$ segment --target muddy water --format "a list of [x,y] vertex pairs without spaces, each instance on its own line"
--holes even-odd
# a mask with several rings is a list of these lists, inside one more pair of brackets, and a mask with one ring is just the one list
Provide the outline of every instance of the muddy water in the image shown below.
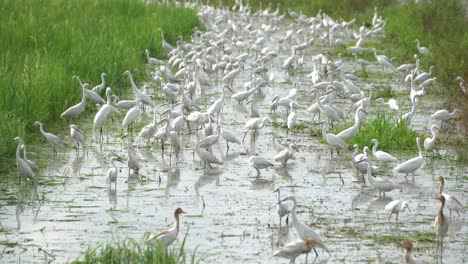
[[[445,242],[443,256],[437,255],[433,223],[440,203],[433,199],[438,192],[437,176],[446,176],[446,192],[456,194],[466,205],[466,180],[468,176],[468,168],[456,165],[451,158],[452,150],[441,149],[448,156],[437,159],[426,158],[425,166],[417,172],[413,181],[391,173],[391,167],[382,167],[383,177],[402,184],[404,190],[394,190],[379,200],[377,191],[359,181],[352,167],[350,151],[331,158],[329,147],[318,137],[312,136],[321,130],[303,109],[298,112],[299,123],[306,123],[304,130],[288,133],[284,128],[285,109],[280,108],[271,118],[279,127],[269,124],[261,130],[255,143],[248,134],[244,145],[232,145],[228,153],[223,140],[213,147],[214,154],[222,159],[225,164],[206,169],[193,152],[196,137],[186,129],[181,138],[182,150],[178,165],[169,162],[167,149],[163,158],[158,142],[148,147],[143,143],[135,143],[141,166],[140,176],[129,173],[125,165],[121,163],[116,190],[108,187],[107,176],[110,156],[127,157],[121,139],[123,132],[119,129],[120,119],[105,128],[106,138],[102,147],[88,141],[86,152],[76,155],[74,150],[61,151],[58,156],[53,156],[48,145],[30,146],[31,156],[44,165],[38,178],[37,191],[32,185],[18,184],[15,172],[0,179],[1,263],[23,262],[66,262],[76,258],[89,246],[102,242],[112,243],[129,237],[140,239],[146,231],[156,232],[167,228],[173,221],[173,209],[181,206],[188,214],[182,216],[181,236],[188,231],[187,248],[191,253],[197,248],[197,255],[208,254],[205,263],[287,263],[286,259],[272,258],[272,253],[282,244],[299,238],[293,227],[278,227],[279,220],[275,210],[276,195],[271,191],[279,185],[283,196],[294,194],[298,201],[298,218],[316,229],[332,252],[332,257],[320,250],[316,263],[387,262],[399,263],[402,253],[393,243],[401,238],[417,239],[417,256],[432,262],[459,263],[465,261],[468,230],[464,223],[464,216],[450,221],[450,230]],[[284,137],[280,140],[286,145],[293,141],[300,151],[286,167],[277,164],[274,168],[262,171],[261,177],[257,177],[254,169],[249,167],[247,160],[253,153],[272,161],[276,153],[270,145],[270,130]],[[255,102],[261,116],[269,115],[268,105],[274,95],[285,96],[293,86],[280,66],[290,53],[288,49],[281,48],[271,68],[276,77],[272,88],[262,88],[263,96],[257,96]],[[241,140],[245,130],[242,124],[249,119],[248,107],[228,99],[221,120],[224,129],[231,131]],[[327,50],[316,43],[304,51],[305,63],[295,76],[299,84],[299,103],[308,107],[314,100],[309,95],[310,79],[304,76],[312,70],[312,64],[306,59]],[[427,131],[430,113],[443,104],[427,97],[422,99],[424,105],[418,110],[414,127],[420,131]],[[399,223],[387,220],[388,214],[383,209],[388,202],[397,199],[407,199],[411,210],[400,214]],[[243,72],[235,81],[233,89],[240,91],[244,83],[250,80],[250,72]],[[278,29],[270,39],[282,38],[291,21],[277,23]],[[204,92],[213,95],[204,101],[212,102],[221,95],[218,85]],[[253,17],[253,26],[257,28],[271,22],[265,18]],[[392,153],[402,161],[417,155],[417,149],[412,153]],[[400,99],[403,113],[411,108],[407,94]],[[77,123],[90,135],[90,119]],[[376,82],[394,83],[402,77],[396,75]],[[346,71],[351,72],[357,68],[353,62],[345,60]],[[351,102],[339,98],[337,104],[348,110]],[[147,111],[140,121],[140,127],[152,120]],[[372,115],[380,106],[373,102],[369,111]],[[278,49],[277,41],[270,41],[269,48]],[[238,47],[233,54],[239,54],[248,51]],[[371,82],[357,82],[363,87],[368,87]],[[369,71],[379,71],[380,67],[370,66]],[[347,118],[352,118],[352,114],[345,112]],[[409,92],[400,87],[400,93]],[[221,29],[226,23],[218,23]]]

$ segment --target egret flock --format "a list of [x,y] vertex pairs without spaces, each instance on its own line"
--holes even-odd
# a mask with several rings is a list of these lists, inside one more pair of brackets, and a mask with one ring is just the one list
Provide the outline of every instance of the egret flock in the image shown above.
[[[232,8],[199,7],[199,16],[208,31],[195,30],[190,43],[179,41],[175,47],[165,41],[162,29],[162,46],[168,53],[168,61],[151,57],[149,49],[144,51],[151,74],[151,81],[138,84],[129,69],[121,74],[127,78],[133,94],[117,96],[106,84],[108,76],[102,72],[101,83],[91,88],[76,75],[82,94],[81,101],[65,110],[60,117],[66,121],[70,129],[70,135],[56,135],[46,131],[47,125],[37,121],[33,123],[52,148],[55,155],[74,144],[77,155],[83,154],[90,148],[104,145],[120,131],[127,161],[108,152],[109,167],[108,176],[109,188],[116,188],[122,171],[117,162],[125,163],[128,170],[138,174],[144,166],[149,166],[151,161],[141,161],[137,151],[148,147],[175,167],[179,166],[184,152],[196,154],[206,170],[215,167],[222,169],[224,164],[231,161],[219,156],[214,149],[225,145],[225,153],[240,151],[245,165],[256,169],[256,177],[265,177],[262,171],[277,167],[304,166],[299,158],[314,150],[298,148],[298,133],[302,140],[316,138],[328,146],[331,157],[346,160],[350,171],[355,169],[364,185],[376,190],[380,199],[390,192],[396,196],[405,191],[405,184],[398,183],[415,175],[429,158],[422,153],[433,154],[438,148],[437,138],[450,124],[450,119],[456,118],[460,110],[438,110],[427,118],[432,136],[425,138],[421,147],[421,138],[413,138],[418,150],[417,156],[407,160],[398,153],[389,153],[378,149],[381,138],[372,139],[367,146],[354,145],[354,152],[349,151],[351,139],[359,133],[360,126],[382,106],[379,102],[388,105],[387,113],[411,127],[417,115],[425,115],[416,108],[422,103],[425,93],[436,81],[432,65],[426,73],[419,65],[426,56],[431,56],[430,50],[416,39],[414,61],[397,66],[393,60],[365,43],[373,42],[385,31],[385,21],[376,11],[370,26],[355,27],[356,21],[334,20],[322,11],[311,17],[288,10],[288,15],[270,7],[253,12],[250,6],[238,0]],[[298,256],[312,252],[317,256],[322,252],[331,257],[340,248],[332,246],[319,230],[307,224],[298,211],[304,197],[288,194],[284,199],[279,195],[287,192],[287,186],[275,186],[276,200],[272,194],[271,205],[276,208],[279,229],[293,227],[297,238],[278,247],[271,255],[289,259],[292,264]],[[349,71],[357,65],[393,74],[399,79],[402,93],[409,93],[407,98],[374,101],[376,85],[361,80]],[[462,200],[444,192],[445,177],[439,176],[440,191],[432,196],[440,202],[440,209],[434,212],[437,249],[441,253],[450,218],[463,216],[464,210]],[[27,157],[25,143],[17,136],[16,162],[20,179],[32,180],[40,175],[37,165]],[[166,249],[177,239],[183,210],[178,207],[174,213],[174,225],[169,229],[150,236],[148,243],[163,243]],[[389,214],[388,221],[395,213],[395,221],[399,222],[399,215],[407,209],[411,212],[411,201],[399,199],[387,203],[385,209]],[[403,262],[413,264],[415,247],[412,241],[405,239],[398,245],[404,250]],[[342,46],[355,57],[349,61],[339,56],[335,60],[329,50]],[[258,152],[258,142],[269,144],[270,154]],[[351,126],[334,134],[331,129],[342,127],[348,119],[353,122]],[[467,96],[464,79],[457,77],[463,96]],[[95,111],[94,119],[88,120],[81,114],[85,111]],[[321,132],[313,136],[300,131],[300,127]],[[410,112],[400,115],[401,105],[412,105]],[[373,54],[375,60],[367,61],[359,57],[364,53]],[[226,115],[232,116],[233,122],[226,123]],[[250,132],[250,144],[246,146],[245,139]],[[444,207],[449,210],[449,217],[444,212]],[[300,72],[308,72],[306,77],[301,76]],[[191,141],[183,140],[189,134]],[[213,93],[221,95],[213,99]],[[280,141],[286,137],[286,145]],[[258,139],[272,137],[266,141]]]

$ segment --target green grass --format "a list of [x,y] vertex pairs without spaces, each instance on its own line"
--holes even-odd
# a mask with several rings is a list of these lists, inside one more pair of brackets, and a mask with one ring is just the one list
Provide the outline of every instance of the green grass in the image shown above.
[[144,239],[140,242],[130,239],[120,242],[115,245],[105,244],[100,244],[93,248],[90,248],[84,252],[82,256],[70,263],[74,264],[97,263],[136,263],[147,264],[152,263],[165,264],[194,263],[199,263],[203,261],[204,257],[196,259],[196,250],[191,256],[187,256],[184,248],[187,236],[185,236],[180,246],[173,246],[166,252],[165,248],[162,244],[158,243],[154,245],[147,245],[145,242],[149,235],[147,232]]
[[416,144],[416,138],[420,135],[411,129],[405,122],[398,122],[398,120],[383,112],[379,111],[366,123],[362,123],[357,135],[352,138],[351,145],[357,144],[362,147],[362,146],[369,145],[371,140],[375,138],[379,141],[378,149],[390,151],[412,150],[417,149]]
[[92,87],[100,83],[100,73],[107,72],[107,86],[111,86],[117,94],[130,86],[128,80],[122,73],[128,69],[134,73],[137,83],[145,77],[144,63],[146,60],[144,54],[146,48],[150,49],[152,56],[159,57],[165,56],[162,48],[159,27],[163,29],[167,41],[174,44],[178,37],[182,36],[187,39],[195,26],[201,26],[194,10],[151,4],[145,4],[139,0],[71,0],[25,1],[5,0],[0,2],[0,30],[1,34],[0,53],[0,131],[0,156],[13,156],[16,145],[9,142],[16,136],[23,137],[27,143],[31,141],[31,130],[31,124],[36,120],[43,121],[50,132],[54,131],[51,127],[64,110],[80,101],[82,92],[77,82],[71,79],[73,75],[78,75]]

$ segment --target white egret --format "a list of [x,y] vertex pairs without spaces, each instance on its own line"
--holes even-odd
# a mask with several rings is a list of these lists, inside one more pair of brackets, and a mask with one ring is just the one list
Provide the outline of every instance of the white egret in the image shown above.
[[403,212],[406,208],[411,211],[408,205],[408,202],[406,201],[399,200],[395,200],[390,202],[385,206],[385,211],[389,211],[390,213],[388,220],[389,222],[393,213],[394,214],[396,215],[396,222],[398,222],[398,217],[400,212]]
[[449,210],[450,214],[450,218],[452,215],[452,211],[456,211],[458,215],[459,216],[460,216],[460,212],[464,213],[465,212],[465,208],[464,207],[458,199],[454,196],[443,192],[444,188],[444,185],[445,181],[443,176],[439,176],[439,180],[440,188],[439,194],[444,196],[446,205]]
[[438,128],[436,125],[432,125],[430,131],[431,129],[432,138],[426,138],[424,141],[424,147],[425,151],[429,152],[430,151],[432,152],[437,138],[439,129]]
[[398,173],[404,173],[407,175],[404,177],[407,177],[409,173],[413,173],[418,170],[422,166],[424,162],[424,158],[423,158],[421,149],[420,144],[420,139],[418,136],[416,139],[417,146],[419,151],[419,155],[418,156],[404,162],[400,164],[393,169],[393,172]]
[[226,142],[227,152],[229,149],[229,143],[241,144],[241,143],[231,132],[224,129],[222,129],[221,132],[221,136]]
[[212,145],[216,144],[219,140],[220,135],[221,127],[219,124],[217,127],[217,134],[215,135],[210,135],[200,140],[199,145],[200,148],[204,148],[207,149],[211,147]]
[[106,73],[102,73],[101,76],[101,84],[98,85],[92,88],[92,92],[93,91],[99,94],[99,93],[106,88],[105,83],[105,77],[107,77]]
[[423,72],[415,77],[414,80],[415,83],[421,83],[430,78],[430,77],[432,73],[432,71],[434,67],[434,65],[430,66],[428,74],[427,72]]
[[286,148],[286,147],[281,144],[277,142],[276,138],[277,134],[275,132],[271,132],[272,137],[271,139],[271,143],[273,147],[274,150],[278,153],[288,148]]
[[112,95],[113,101],[114,106],[119,109],[129,109],[136,106],[139,100],[138,99],[132,100],[120,100],[118,96],[116,95]]
[[21,138],[17,137],[13,140],[19,143],[16,152],[16,158],[17,166],[19,174],[19,179],[21,182],[21,177],[28,179],[33,179],[35,174],[32,169],[25,160],[20,157],[20,153],[23,142]]
[[293,130],[296,123],[297,118],[297,114],[294,107],[293,101],[291,101],[290,104],[290,112],[287,118],[287,126],[288,130]]
[[444,215],[443,211],[445,203],[446,200],[444,196],[440,194],[436,199],[440,201],[441,203],[439,210],[434,222],[435,226],[436,235],[437,241],[437,247],[436,252],[440,249],[441,253],[442,252],[443,246],[443,241],[448,231],[448,220]]
[[288,221],[289,211],[290,211],[287,204],[286,203],[281,201],[280,194],[280,188],[278,187],[276,188],[275,188],[273,192],[276,193],[277,193],[277,204],[276,209],[277,213],[279,216],[279,225],[281,229],[281,225],[282,219],[284,216],[287,216],[286,220],[286,224],[288,225]]
[[[324,249],[326,251],[331,255],[329,250],[328,249],[323,243],[321,237],[317,232],[307,225],[299,220],[296,214],[297,201],[295,197],[296,196],[290,195],[281,201],[285,201],[289,200],[293,202],[293,205],[290,212],[292,217],[293,225],[299,235],[301,239],[305,240],[309,238],[311,238],[320,243],[320,247]],[[318,256],[318,254],[314,248],[318,246],[312,246],[317,256]],[[307,263],[307,258],[308,254],[307,252],[306,261]]]
[[161,36],[162,46],[165,50],[166,49],[167,52],[170,52],[174,50],[174,47],[165,40],[164,33],[162,29],[160,28],[157,29],[161,32]]
[[372,139],[371,142],[372,143],[374,144],[372,149],[372,153],[375,158],[382,162],[393,162],[397,160],[395,157],[389,154],[388,153],[377,149],[379,143],[377,139]]
[[382,65],[382,69],[384,66],[388,67],[393,70],[394,68],[390,61],[386,56],[382,55],[377,55],[376,50],[375,48],[372,48],[375,57],[378,63]]
[[128,70],[124,72],[124,76],[125,74],[129,76],[130,82],[134,93],[136,97],[137,98],[141,99],[142,102],[154,108],[155,106],[155,105],[148,95],[139,90],[135,83],[132,75],[130,71],[128,71]]
[[283,166],[287,166],[286,165],[289,159],[295,159],[294,155],[295,151],[298,151],[296,147],[293,143],[291,143],[288,148],[280,152],[275,155],[274,160],[277,162],[281,162]]
[[383,196],[385,196],[385,193],[391,191],[395,189],[401,189],[401,187],[395,184],[381,178],[379,178],[372,176],[372,164],[368,162],[367,158],[357,162],[359,163],[365,161],[367,161],[368,165],[367,170],[367,174],[368,180],[371,186],[372,186],[379,191],[379,199],[381,196],[383,192]]
[[61,147],[68,147],[67,143],[66,143],[61,139],[57,136],[51,133],[45,132],[43,128],[43,124],[41,122],[37,121],[35,121],[34,124],[39,126],[40,132],[53,147],[53,152],[57,155],[56,146]]
[[333,147],[330,149],[331,153],[331,156],[333,156],[333,148],[335,148],[336,149],[338,154],[339,154],[339,149],[347,149],[347,144],[342,139],[335,135],[331,133],[327,133],[326,131],[328,130],[328,124],[325,124],[322,129],[322,136],[325,141],[330,145]]
[[439,110],[432,114],[430,117],[433,119],[441,121],[442,123],[450,119],[458,116],[461,112],[461,110],[457,108],[455,108],[451,113],[447,110]]
[[86,83],[83,84],[81,80],[78,76],[74,76],[71,78],[76,79],[79,81],[80,85],[85,92],[87,97],[96,104],[100,104],[101,105],[105,103],[105,100],[97,93],[91,90],[88,90],[89,85],[90,84]]
[[145,52],[147,59],[148,64],[157,65],[155,66],[164,65],[164,61],[160,60],[156,58],[150,57],[150,53],[148,49],[145,49]]
[[201,161],[203,161],[206,168],[206,163],[211,169],[211,163],[220,164],[218,165],[223,165],[223,162],[219,159],[213,154],[207,150],[199,147],[200,141],[200,136],[198,132],[197,135],[197,139],[195,147],[195,151],[199,157]]
[[181,214],[185,214],[187,213],[180,208],[177,208],[174,213],[175,222],[174,223],[172,227],[166,230],[154,235],[151,235],[148,240],[149,245],[150,244],[161,243],[166,247],[166,250],[177,238],[179,232],[180,220],[180,216]]
[[71,124],[73,125],[70,125],[70,134],[72,138],[74,138],[77,145],[76,150],[79,151],[80,144],[84,144],[84,135],[78,128],[75,124]]
[[253,138],[255,142],[255,137],[257,130],[261,129],[265,126],[267,119],[269,122],[269,117],[263,117],[262,119],[260,118],[252,118],[247,121],[244,127],[248,130],[244,134],[242,142],[244,142],[247,134],[250,130],[253,130]]
[[295,259],[302,254],[307,254],[315,247],[320,247],[324,248],[325,246],[320,242],[312,238],[308,238],[304,240],[301,239],[287,243],[272,254],[276,257],[281,257],[289,259],[291,261],[288,263],[295,263]]
[[112,169],[111,167],[108,171],[108,175],[109,185],[110,185],[110,187],[113,182],[116,190],[118,172],[119,170],[116,164],[115,163],[116,161],[121,162],[120,160],[115,157],[112,157],[110,160],[111,165],[112,163]]
[[78,118],[79,115],[85,110],[86,104],[86,91],[85,93],[86,87],[84,86],[85,85],[81,86],[82,90],[82,98],[81,102],[69,108],[60,115],[61,118],[66,119]]
[[127,165],[129,169],[129,171],[132,170],[136,173],[139,173],[140,166],[139,161],[139,159],[133,148],[130,138],[129,139],[128,134],[125,134],[123,138],[127,138],[126,143],[124,140],[125,148],[126,146],[128,156],[127,161]]
[[157,130],[157,117],[158,113],[156,108],[154,109],[153,110],[153,118],[152,123],[149,124],[143,127],[138,135],[138,138],[144,139],[148,140],[147,141],[148,146],[150,143],[150,139],[156,134]]
[[359,128],[363,118],[363,115],[359,114],[360,110],[361,111],[364,113],[366,113],[361,106],[360,108],[356,109],[355,118],[355,124],[352,126],[348,128],[343,130],[339,133],[336,136],[342,140],[344,141],[348,141],[349,140],[357,134],[359,130]]
[[216,115],[217,119],[219,119],[219,116],[222,111],[225,99],[225,89],[229,89],[230,90],[228,86],[227,85],[223,85],[222,89],[222,93],[221,97],[214,102],[208,109],[207,112],[211,114]]
[[122,127],[124,130],[125,128],[127,133],[130,131],[132,131],[132,126],[133,122],[137,119],[140,114],[140,110],[138,104],[126,112],[126,115],[122,123]]
[[116,110],[118,113],[118,110],[114,108],[111,104],[111,98],[110,94],[112,90],[109,86],[106,90],[106,94],[107,100],[106,104],[102,105],[98,112],[96,114],[93,121],[93,131],[96,131],[98,128],[100,132],[100,141],[102,142],[103,137],[103,133],[102,128],[109,115],[115,112]]
[[255,156],[250,156],[248,160],[249,163],[251,167],[255,168],[257,172],[257,176],[260,176],[261,174],[260,169],[264,169],[269,167],[273,167],[275,165],[263,158]]
[[431,55],[429,49],[427,47],[421,46],[420,47],[420,43],[419,39],[416,39],[415,41],[417,44],[417,49],[419,52],[420,53],[424,55],[429,56]]

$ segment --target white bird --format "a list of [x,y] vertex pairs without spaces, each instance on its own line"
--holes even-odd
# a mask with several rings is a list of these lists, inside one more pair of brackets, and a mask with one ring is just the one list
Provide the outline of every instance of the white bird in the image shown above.
[[161,34],[162,47],[168,52],[170,52],[174,50],[174,47],[165,40],[164,34],[162,29],[160,28],[157,29],[160,30]]
[[393,65],[392,65],[387,57],[383,55],[377,55],[376,50],[375,48],[372,48],[375,57],[378,63],[382,65],[382,67],[386,66],[393,70],[394,69]]
[[207,112],[211,114],[216,115],[218,119],[223,107],[225,99],[225,89],[229,89],[227,85],[223,85],[221,97],[214,102],[208,109]]
[[155,66],[164,65],[164,62],[163,61],[156,58],[150,57],[150,53],[148,49],[145,49],[145,52],[147,59],[148,64],[157,65]]
[[273,147],[274,150],[278,153],[288,148],[286,148],[286,147],[276,141],[276,137],[278,135],[274,132],[271,132],[272,137],[271,139],[271,143]]
[[452,214],[452,211],[456,211],[458,215],[459,216],[460,216],[460,212],[464,213],[465,212],[465,208],[464,207],[458,199],[454,196],[443,192],[444,188],[444,185],[445,181],[443,176],[439,176],[440,189],[439,194],[440,194],[444,196],[446,205],[449,210],[450,214],[450,218]]
[[136,97],[137,98],[141,99],[142,102],[154,108],[155,106],[155,105],[147,94],[144,93],[140,90],[138,88],[135,83],[132,75],[130,71],[129,72],[128,70],[123,73],[129,76],[130,82],[134,93]]
[[118,96],[116,95],[112,95],[113,101],[114,106],[119,109],[129,109],[137,105],[138,101],[139,101],[138,99],[132,100],[120,100]]
[[295,259],[302,254],[307,254],[315,247],[320,247],[324,248],[325,246],[320,242],[312,238],[308,238],[304,240],[301,239],[287,243],[272,254],[276,257],[281,257],[289,259],[291,261],[288,263],[295,263]]
[[221,132],[221,137],[226,141],[227,151],[229,150],[229,143],[241,144],[241,143],[231,132],[224,129],[222,129]]
[[443,211],[445,203],[446,200],[444,196],[440,194],[436,199],[438,199],[441,203],[440,207],[438,211],[438,215],[436,216],[434,224],[435,224],[435,228],[437,241],[437,248],[436,252],[438,252],[439,248],[442,253],[443,243],[444,237],[445,237],[448,231],[448,220],[444,215]]
[[107,100],[106,104],[102,105],[98,112],[96,114],[93,121],[93,131],[96,131],[98,128],[100,131],[100,141],[102,142],[103,137],[103,133],[102,128],[109,115],[115,112],[116,110],[118,114],[118,111],[117,109],[111,105],[111,98],[110,94],[112,90],[109,86],[106,90],[106,94]]
[[78,152],[79,150],[80,144],[84,144],[84,135],[78,128],[75,124],[71,124],[73,125],[70,125],[70,133],[71,137],[75,139],[77,146],[76,148]]
[[40,132],[53,147],[53,152],[57,155],[56,146],[61,147],[68,147],[68,145],[61,139],[57,136],[51,133],[45,132],[43,128],[43,124],[41,122],[37,121],[35,121],[34,124],[39,126]]
[[264,169],[269,167],[273,167],[275,165],[263,158],[255,156],[250,156],[248,160],[249,163],[251,167],[255,168],[257,172],[257,176],[260,176],[261,174],[260,169]]
[[290,104],[290,112],[287,118],[287,126],[288,130],[293,130],[296,123],[297,115],[297,114],[294,107],[293,101],[291,101]]
[[348,128],[343,130],[339,133],[336,136],[342,140],[344,141],[348,141],[349,140],[357,134],[359,130],[359,128],[363,118],[363,115],[359,114],[360,110],[361,111],[364,113],[366,113],[361,106],[360,108],[356,109],[355,116],[355,124],[352,126]]
[[[320,243],[320,247],[327,251],[331,256],[330,252],[326,246],[324,245],[320,235],[314,230],[298,219],[296,213],[297,201],[295,197],[296,196],[291,195],[282,200],[283,201],[291,200],[293,203],[293,205],[290,212],[291,212],[292,219],[293,225],[302,240],[307,240],[305,239],[311,238],[319,243]],[[318,254],[314,248],[318,246],[313,246],[315,252],[318,257]],[[308,254],[307,252],[306,261],[307,263],[307,258]]]
[[283,166],[287,166],[286,165],[289,159],[295,159],[294,155],[295,151],[298,151],[296,147],[293,143],[291,143],[288,148],[287,148],[280,152],[275,155],[274,160],[277,162],[281,162]]
[[219,124],[217,127],[217,134],[215,135],[210,135],[200,140],[199,144],[199,148],[203,148],[207,149],[211,147],[212,145],[216,144],[219,140],[220,135],[221,127]]
[[13,140],[19,143],[16,152],[16,157],[17,167],[19,174],[19,179],[21,182],[21,177],[28,179],[33,179],[35,174],[32,169],[25,160],[20,157],[20,153],[23,142],[21,138],[17,137]]
[[404,177],[407,177],[409,173],[413,173],[418,170],[422,166],[424,162],[424,158],[423,158],[421,149],[420,144],[420,138],[418,137],[416,138],[417,146],[419,151],[419,155],[418,156],[404,162],[400,164],[393,169],[393,172],[398,173],[404,173],[407,175]]
[[247,134],[250,130],[253,130],[253,137],[255,141],[255,135],[257,131],[265,126],[267,120],[269,120],[269,117],[263,117],[262,119],[260,118],[252,118],[247,121],[244,127],[248,130],[244,134],[242,142],[244,142]]
[[111,167],[108,171],[108,175],[109,185],[110,185],[110,187],[113,182],[116,190],[117,181],[117,178],[119,169],[118,169],[116,164],[114,163],[117,161],[121,162],[120,160],[115,157],[112,157],[110,160],[111,165],[112,163],[112,169]]
[[436,125],[432,125],[430,131],[431,129],[432,138],[426,138],[424,141],[424,148],[426,152],[430,151],[432,152],[437,138],[439,129],[438,128]]
[[129,170],[133,170],[135,173],[139,173],[140,166],[139,161],[139,159],[137,155],[133,149],[133,147],[129,137],[127,137],[128,135],[129,134],[125,134],[123,138],[127,138],[127,139],[126,143],[125,141],[124,143],[126,147],[128,156],[127,161],[127,165],[129,169]]
[[148,140],[147,141],[148,146],[150,143],[150,139],[156,134],[157,130],[157,117],[158,113],[156,107],[153,111],[153,118],[152,123],[149,124],[143,127],[138,135],[138,138],[144,139]]
[[69,108],[60,115],[61,118],[66,119],[78,118],[79,115],[85,110],[86,104],[86,94],[85,89],[86,91],[85,85],[81,86],[82,90],[82,98],[81,102]]
[[172,227],[166,230],[161,232],[158,234],[153,235],[149,237],[148,242],[149,244],[162,243],[166,248],[170,246],[177,238],[179,232],[180,220],[180,215],[187,213],[180,208],[177,208],[174,213],[175,222],[174,223]]
[[[368,180],[371,186],[372,186],[379,191],[379,199],[381,196],[383,192],[383,196],[385,196],[385,193],[391,191],[395,189],[401,189],[401,187],[388,181],[381,178],[373,177],[371,171],[372,171],[372,167],[371,163],[368,162],[367,174]],[[365,159],[358,162],[368,161],[367,157],[366,159]]]
[[443,122],[455,117],[458,116],[459,113],[461,113],[461,110],[457,108],[455,108],[451,113],[447,110],[439,110],[432,114],[430,117],[433,119],[441,121],[443,125]]
[[127,133],[132,130],[131,128],[133,123],[138,117],[140,114],[140,110],[138,104],[132,108],[127,112],[125,117],[122,123],[122,128],[127,130]]
[[415,41],[417,44],[417,49],[419,52],[420,53],[424,55],[429,56],[431,55],[429,49],[427,47],[421,46],[420,47],[420,43],[419,39],[416,39]]
[[101,105],[105,103],[105,100],[97,93],[91,90],[89,90],[86,88],[90,86],[88,85],[90,84],[86,83],[83,84],[81,80],[78,76],[74,76],[71,78],[76,79],[79,81],[80,85],[85,92],[87,97],[96,104],[100,104]]
[[425,72],[423,72],[414,78],[414,82],[419,84],[420,83],[424,82],[425,80],[429,79],[432,73],[432,71],[434,67],[434,65],[431,65],[429,69],[429,73]]
[[277,193],[277,204],[276,209],[279,216],[279,225],[281,229],[281,225],[282,219],[284,216],[287,216],[286,221],[287,226],[288,224],[288,219],[289,211],[290,211],[287,204],[281,201],[280,194],[280,188],[278,187],[276,188],[275,188],[273,192],[276,193]]
[[336,149],[339,155],[339,149],[347,149],[347,144],[342,139],[335,135],[331,133],[327,133],[326,131],[328,130],[328,124],[325,124],[322,129],[322,136],[325,141],[330,145],[332,146],[331,150],[331,154],[333,157],[333,148],[337,148]]
[[102,73],[101,76],[101,84],[98,85],[92,88],[92,92],[93,91],[99,94],[102,90],[106,88],[105,83],[105,77],[107,77],[106,73]]
[[23,141],[22,143],[23,155],[24,160],[29,166],[32,170],[35,176],[39,172],[39,168],[35,162],[27,158],[27,153],[26,146]]
[[382,162],[393,162],[397,160],[395,157],[389,154],[388,153],[377,149],[379,143],[377,139],[372,139],[371,141],[374,145],[372,149],[372,153],[375,158]]
[[211,163],[220,164],[218,165],[223,165],[223,162],[219,159],[213,154],[207,150],[199,147],[200,141],[200,136],[198,132],[197,135],[197,139],[195,147],[195,151],[199,157],[201,161],[203,161],[206,167],[206,163],[211,169]]
[[408,203],[407,201],[396,200],[389,202],[385,207],[385,211],[389,211],[390,213],[388,220],[389,222],[392,215],[392,214],[396,214],[396,222],[398,222],[398,217],[400,212],[403,212],[406,208],[411,211],[408,205]]

